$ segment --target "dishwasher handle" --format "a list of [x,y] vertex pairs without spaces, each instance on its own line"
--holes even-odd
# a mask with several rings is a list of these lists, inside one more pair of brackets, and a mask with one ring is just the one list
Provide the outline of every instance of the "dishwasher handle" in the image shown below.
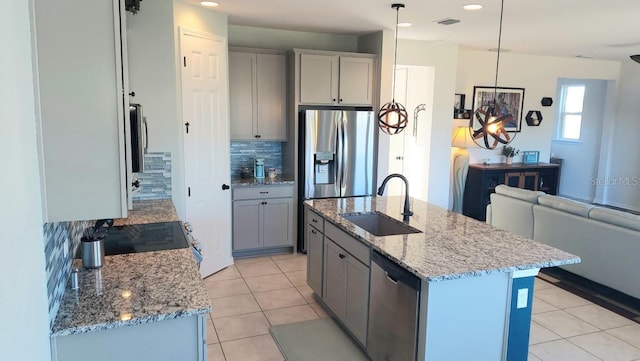
[[387,280],[388,280],[394,284],[402,283],[419,292],[421,288],[421,279],[404,268],[376,251],[373,251],[371,259],[383,269]]
[[399,279],[394,279],[393,276],[388,273],[388,271],[384,271],[384,273],[387,279],[388,280],[394,284],[397,284],[399,281]]

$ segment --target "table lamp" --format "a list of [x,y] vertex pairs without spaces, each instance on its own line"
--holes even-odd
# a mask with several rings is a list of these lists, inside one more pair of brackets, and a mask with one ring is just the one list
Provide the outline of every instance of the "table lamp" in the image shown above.
[[469,154],[466,148],[477,147],[475,143],[471,138],[468,126],[458,126],[454,133],[453,133],[451,146],[458,148],[454,155],[453,166],[453,211],[457,213],[462,213],[463,198],[466,180],[468,172],[469,158]]

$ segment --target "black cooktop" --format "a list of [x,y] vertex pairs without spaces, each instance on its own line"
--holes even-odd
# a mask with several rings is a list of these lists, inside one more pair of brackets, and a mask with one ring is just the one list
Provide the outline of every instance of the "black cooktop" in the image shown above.
[[165,222],[111,227],[108,234],[104,240],[105,255],[112,255],[176,249],[187,248],[188,244],[185,232],[181,222],[176,221],[172,222]]

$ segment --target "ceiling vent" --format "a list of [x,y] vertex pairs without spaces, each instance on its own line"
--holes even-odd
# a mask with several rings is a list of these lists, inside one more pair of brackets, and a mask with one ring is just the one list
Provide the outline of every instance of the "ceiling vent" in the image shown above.
[[444,19],[434,21],[441,25],[450,25],[455,24],[460,22],[460,19],[446,18]]

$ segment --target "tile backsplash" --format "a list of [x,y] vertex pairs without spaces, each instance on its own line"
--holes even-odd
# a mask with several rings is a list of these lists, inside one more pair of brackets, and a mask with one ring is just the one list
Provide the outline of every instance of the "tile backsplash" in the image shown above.
[[52,324],[57,313],[60,302],[64,294],[66,284],[70,274],[73,258],[79,246],[82,235],[85,229],[94,222],[88,221],[73,221],[71,222],[59,222],[45,223],[43,229],[45,248],[47,283],[47,288],[49,307],[50,326]]
[[278,173],[282,173],[282,142],[264,142],[260,141],[242,142],[236,142],[232,141],[230,149],[231,161],[231,177],[240,177],[241,168],[246,167],[250,168],[253,173],[254,158],[263,158],[265,163],[265,169],[270,168],[276,168]]
[[140,180],[140,186],[139,190],[133,192],[132,200],[146,200],[171,199],[172,194],[171,173],[171,152],[159,152],[157,153],[147,153],[144,157],[144,172],[134,174],[134,179]]

